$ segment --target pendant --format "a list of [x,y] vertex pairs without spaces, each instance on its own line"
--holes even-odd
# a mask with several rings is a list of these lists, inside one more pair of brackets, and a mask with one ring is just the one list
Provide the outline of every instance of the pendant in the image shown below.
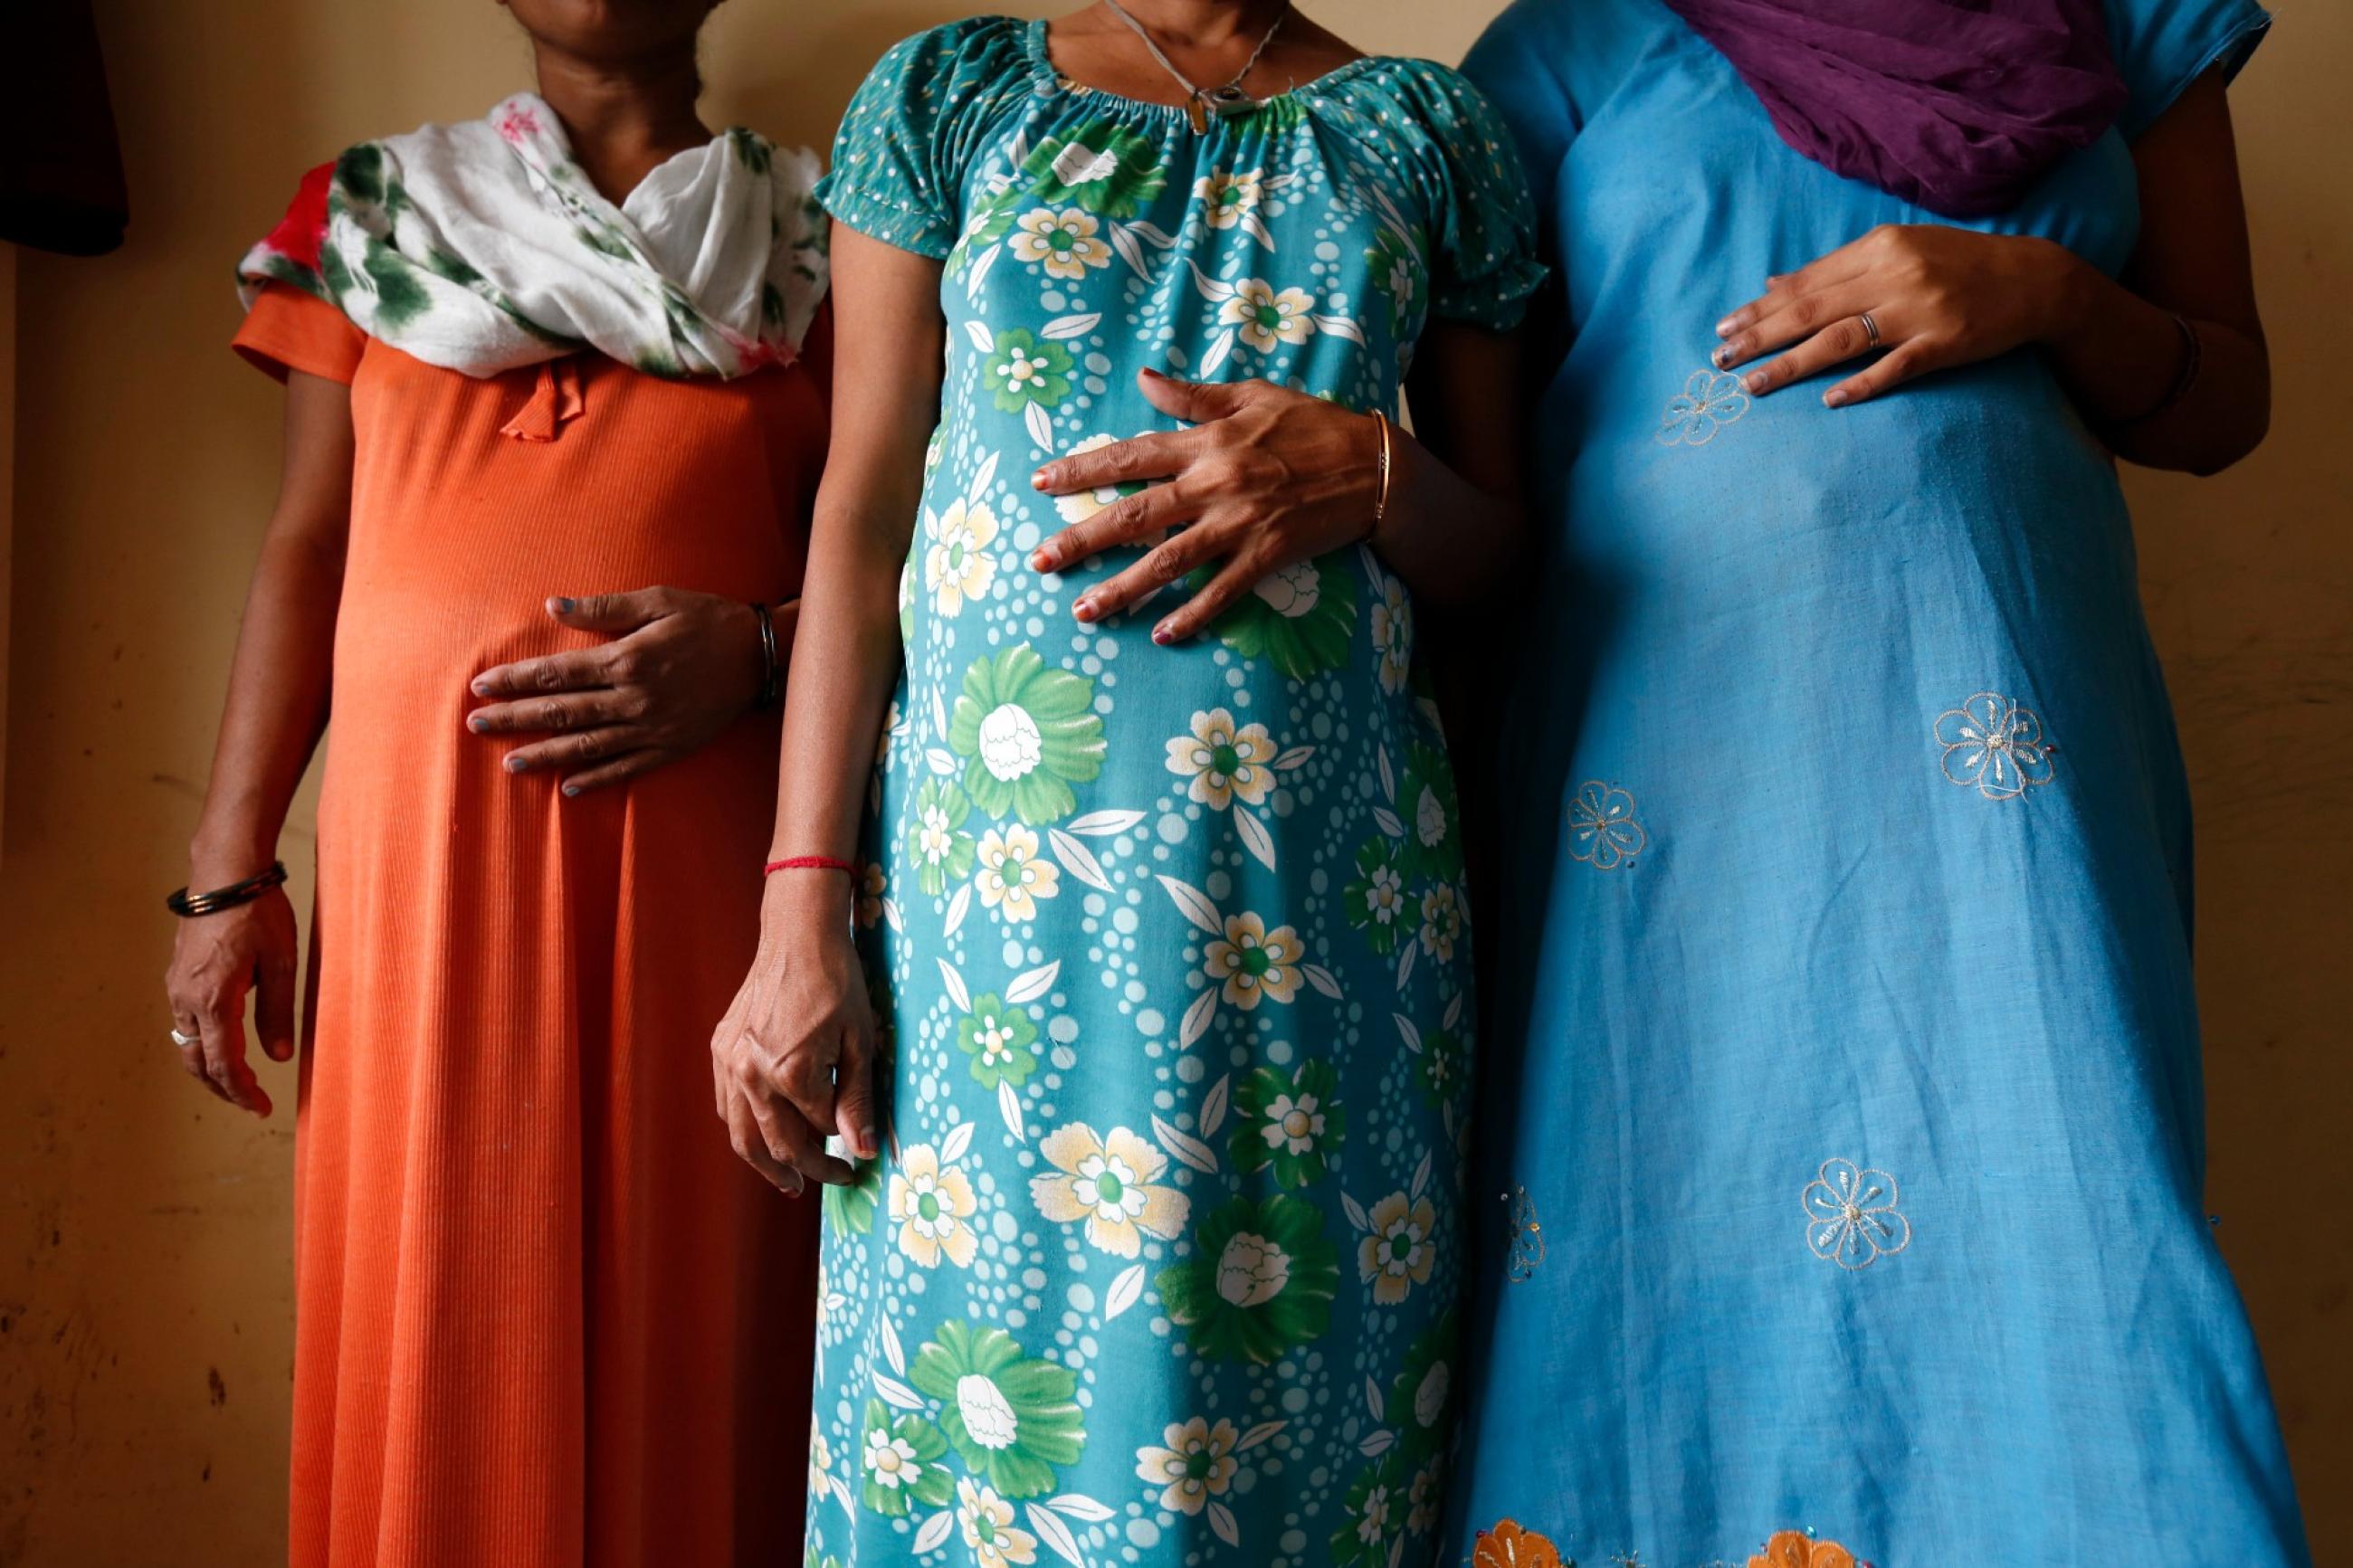
[[1187,100],[1187,110],[1192,129],[1197,134],[1205,134],[1208,127],[1207,111],[1201,96],[1198,93]]

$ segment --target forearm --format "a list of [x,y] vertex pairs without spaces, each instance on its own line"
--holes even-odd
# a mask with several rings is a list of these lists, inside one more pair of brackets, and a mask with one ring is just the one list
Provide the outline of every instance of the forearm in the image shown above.
[[1467,606],[1500,581],[1514,557],[1524,535],[1524,509],[1516,498],[1494,493],[1471,483],[1404,429],[1392,429],[1390,495],[1372,542],[1382,558],[1403,579],[1417,599],[1439,606]]
[[2270,382],[2266,350],[2259,339],[2226,323],[2187,315],[2199,343],[2194,376],[2186,383],[2188,346],[2174,314],[2063,250],[2052,260],[2052,310],[2042,342],[2064,384],[2090,422],[2120,457],[2145,466],[2211,474],[2238,460],[2259,444],[2268,425]]
[[885,543],[901,532],[863,526],[855,517],[829,523],[821,519],[790,658],[773,858],[814,855],[852,859],[859,846],[862,803],[901,658],[895,583],[901,559]]
[[191,847],[192,874],[198,883],[235,881],[263,868],[273,859],[287,811],[327,721],[333,643],[344,561],[338,544],[311,537],[274,535],[264,545],[246,607],[205,802]]

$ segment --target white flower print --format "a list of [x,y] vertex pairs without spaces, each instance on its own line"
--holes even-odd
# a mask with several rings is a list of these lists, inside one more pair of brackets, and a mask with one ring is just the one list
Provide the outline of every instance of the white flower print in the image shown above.
[[1380,597],[1371,605],[1369,629],[1373,647],[1378,657],[1378,678],[1383,690],[1393,694],[1404,690],[1409,679],[1413,647],[1413,629],[1411,600],[1401,581],[1392,575],[1384,580]]
[[1026,826],[1015,824],[989,830],[980,841],[976,879],[984,907],[998,912],[1006,920],[1026,922],[1036,920],[1037,900],[1054,898],[1059,889],[1060,870],[1053,863],[1040,858],[1039,837]]
[[1018,260],[1040,267],[1047,276],[1071,280],[1082,280],[1090,268],[1107,268],[1113,257],[1109,247],[1100,237],[1100,222],[1094,216],[1077,207],[1055,209],[1039,207],[1021,216],[1009,243]]
[[1946,777],[1957,785],[1975,786],[1986,799],[2003,800],[2021,797],[2028,789],[2049,784],[2054,775],[2051,754],[2058,749],[2045,742],[2039,715],[1992,691],[1972,695],[1961,707],[1940,714],[1935,727],[1936,739],[1944,749],[1942,766]]
[[1255,1009],[1263,997],[1286,1005],[1293,1000],[1301,977],[1299,964],[1304,951],[1293,927],[1285,925],[1269,932],[1258,914],[1247,912],[1225,918],[1223,940],[1213,940],[1207,944],[1203,969],[1213,982],[1222,982],[1222,1001],[1247,1010]]
[[1171,1241],[1180,1234],[1190,1214],[1190,1201],[1176,1189],[1157,1183],[1167,1168],[1167,1158],[1129,1129],[1116,1126],[1101,1138],[1087,1125],[1072,1121],[1058,1129],[1040,1142],[1039,1151],[1056,1171],[1030,1178],[1032,1196],[1044,1216],[1059,1225],[1084,1222],[1088,1242],[1106,1253],[1131,1258],[1138,1255],[1143,1236]]
[[1358,1241],[1359,1280],[1372,1285],[1375,1301],[1392,1306],[1405,1300],[1414,1286],[1429,1282],[1434,1261],[1435,1207],[1429,1198],[1412,1201],[1402,1190],[1380,1200],[1370,1211],[1371,1231]]
[[1193,187],[1193,196],[1203,204],[1204,220],[1212,229],[1228,230],[1242,226],[1260,205],[1264,191],[1262,168],[1229,173],[1220,170],[1197,180]]
[[1461,934],[1462,921],[1461,900],[1452,884],[1439,884],[1424,892],[1421,900],[1421,924],[1419,940],[1424,952],[1440,962],[1451,962]]
[[1228,809],[1237,798],[1253,805],[1262,804],[1273,781],[1271,765],[1277,751],[1264,724],[1254,723],[1238,727],[1231,713],[1223,707],[1193,714],[1188,733],[1172,738],[1166,743],[1166,769],[1187,781],[1189,799],[1219,811]]
[[882,1426],[868,1428],[861,1460],[868,1482],[889,1492],[900,1492],[921,1480],[923,1462],[913,1445]]
[[822,1500],[829,1498],[840,1484],[831,1473],[832,1456],[818,1419],[813,1414],[808,1450],[807,1471],[808,1490],[813,1499]]
[[1036,1562],[1036,1537],[1014,1525],[1014,1508],[994,1489],[965,1478],[957,1482],[957,1516],[965,1543],[973,1552],[980,1568],[1015,1568]]
[[1005,391],[1009,395],[1028,396],[1035,400],[1049,400],[1049,380],[1055,373],[1050,352],[1053,346],[1025,346],[1015,344],[1005,348],[1005,357],[997,363],[996,368],[1001,373]]
[[1293,1259],[1281,1247],[1260,1235],[1245,1231],[1230,1236],[1219,1255],[1214,1284],[1219,1296],[1231,1306],[1247,1309],[1260,1306],[1280,1295],[1289,1282]]
[[1313,1150],[1326,1130],[1326,1116],[1316,1094],[1303,1092],[1294,1097],[1289,1093],[1280,1094],[1267,1105],[1259,1132],[1269,1149],[1300,1156]]
[[1271,353],[1280,344],[1303,344],[1314,329],[1312,297],[1303,289],[1289,287],[1277,294],[1266,281],[1252,279],[1237,282],[1232,295],[1220,306],[1219,322],[1237,327],[1241,343],[1261,353]]
[[1314,610],[1321,598],[1321,575],[1313,562],[1298,562],[1280,568],[1263,577],[1252,587],[1254,595],[1284,617],[1296,619]]
[[[1083,521],[1131,494],[1138,493],[1146,487],[1139,483],[1121,483],[1055,497],[1053,501],[1059,515],[1066,524]],[[1120,438],[1105,432],[1086,437],[1071,446],[1068,455],[1082,454],[1117,444]],[[1147,548],[1166,537],[1164,530],[1134,541],[1138,547]]]
[[987,506],[958,499],[938,516],[925,512],[925,530],[929,542],[924,555],[924,591],[932,595],[937,614],[949,618],[958,615],[966,602],[977,601],[987,594],[996,574],[996,560],[988,548],[998,536],[999,524]]
[[1842,1268],[1854,1271],[1905,1249],[1912,1237],[1909,1223],[1897,1210],[1898,1190],[1894,1178],[1877,1169],[1860,1169],[1852,1162],[1835,1158],[1824,1162],[1801,1195],[1808,1222],[1808,1246],[1817,1257],[1835,1261]]
[[1683,391],[1671,399],[1658,431],[1658,440],[1663,444],[1702,445],[1713,438],[1721,426],[1738,420],[1748,411],[1750,401],[1738,375],[1703,368],[1691,374]]
[[1164,1510],[1198,1516],[1211,1498],[1226,1493],[1239,1463],[1232,1456],[1240,1436],[1230,1422],[1221,1419],[1213,1426],[1198,1415],[1186,1422],[1166,1426],[1161,1446],[1145,1446],[1136,1451],[1135,1475],[1141,1479],[1162,1488],[1159,1501]]
[[900,1226],[896,1239],[901,1249],[921,1268],[936,1268],[944,1256],[958,1267],[970,1267],[976,1253],[976,1236],[968,1223],[976,1212],[976,1201],[970,1182],[957,1166],[942,1163],[936,1150],[929,1144],[908,1145],[888,1184],[889,1216]]
[[1598,781],[1589,781],[1579,786],[1568,807],[1572,858],[1603,870],[1613,870],[1631,863],[1647,844],[1647,834],[1636,816],[1637,802],[1629,791]]

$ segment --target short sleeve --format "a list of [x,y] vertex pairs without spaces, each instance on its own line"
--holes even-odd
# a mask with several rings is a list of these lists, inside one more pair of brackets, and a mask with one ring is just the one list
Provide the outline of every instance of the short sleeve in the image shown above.
[[1429,198],[1435,226],[1431,274],[1431,318],[1506,331],[1518,324],[1547,272],[1538,258],[1534,205],[1513,135],[1492,103],[1457,70],[1417,62],[1410,89],[1432,142],[1424,152],[1433,184]]
[[2108,0],[2112,54],[2126,86],[2126,101],[2116,126],[2126,142],[2136,140],[2168,110],[2189,85],[2211,69],[2220,68],[2227,79],[2235,75],[2261,41],[2273,18],[2253,0]]
[[368,341],[366,335],[333,306],[286,283],[271,281],[261,288],[231,344],[247,360],[281,382],[293,371],[351,384]]
[[873,238],[929,258],[945,258],[959,235],[965,179],[999,111],[1030,87],[1020,22],[1003,17],[981,17],[937,27],[904,39],[886,53],[861,84],[841,122],[829,171],[818,187],[818,199],[836,220]]

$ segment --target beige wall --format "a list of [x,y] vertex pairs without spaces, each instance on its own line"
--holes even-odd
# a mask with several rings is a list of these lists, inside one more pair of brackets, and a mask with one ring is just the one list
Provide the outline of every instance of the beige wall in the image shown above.
[[[241,0],[236,5],[100,0],[137,214],[129,247],[100,262],[25,256],[20,268],[13,631],[0,883],[0,1568],[262,1564],[280,1558],[290,1363],[290,1116],[261,1125],[222,1111],[176,1072],[157,982],[171,931],[157,894],[178,880],[247,571],[274,489],[279,395],[227,353],[232,259],[278,213],[299,171],[358,136],[473,112],[526,80],[526,57],[490,0]],[[2327,137],[2353,66],[2353,14],[2333,0],[2284,0],[2288,16],[2236,95],[2280,394],[2271,445],[2214,482],[2135,476],[2149,603],[2179,701],[2202,818],[2200,907],[2212,1121],[2211,1198],[2268,1354],[2324,1563],[2353,1556],[2353,1357],[2345,1353],[2353,1291],[2353,1141],[2344,1125],[2353,1077],[2344,1048],[2353,992],[2353,460],[2341,367],[2353,363],[2353,189]],[[821,142],[859,74],[887,42],[957,7],[863,0],[731,0],[711,38],[715,112]],[[1310,0],[1315,13],[1367,47],[1456,58],[1493,5]],[[290,864],[307,861],[308,797],[287,837]]]

